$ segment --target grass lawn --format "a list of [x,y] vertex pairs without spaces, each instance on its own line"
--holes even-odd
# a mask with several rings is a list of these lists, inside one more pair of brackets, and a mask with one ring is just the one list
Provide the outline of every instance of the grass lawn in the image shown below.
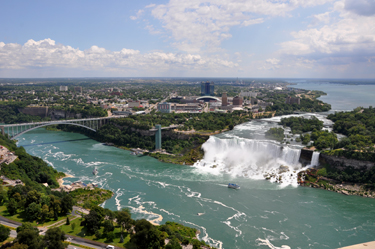
[[[0,215],[9,219],[19,222],[23,223],[24,222],[30,222],[28,219],[27,215],[23,212],[20,212],[14,215],[10,215],[7,210],[6,206],[0,206]],[[47,220],[43,223],[40,223],[36,221],[31,222],[32,225],[35,226],[47,226],[62,220],[66,219],[67,216],[61,216],[63,217],[58,217],[58,220],[56,221],[53,219],[45,219]],[[72,215],[68,215],[68,216],[70,219]]]
[[[130,235],[125,232],[124,233],[124,243],[119,243],[121,235],[121,231],[119,227],[115,227],[115,228],[114,232],[116,237],[113,242],[107,240],[106,238],[96,239],[95,235],[86,235],[86,228],[80,226],[81,220],[82,222],[81,218],[79,218],[72,221],[71,220],[71,224],[75,223],[75,227],[74,231],[72,230],[71,225],[65,225],[65,224],[59,227],[68,235],[73,235],[78,236],[83,238],[100,242],[124,248],[124,244],[128,243],[130,239]],[[103,227],[102,226],[100,230],[103,234]]]

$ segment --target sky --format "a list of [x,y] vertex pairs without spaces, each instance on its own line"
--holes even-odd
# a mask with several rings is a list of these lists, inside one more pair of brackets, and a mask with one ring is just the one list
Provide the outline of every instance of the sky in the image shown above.
[[375,78],[375,0],[160,0],[107,0],[66,0],[62,1],[40,0],[2,0],[0,4],[0,78],[43,77],[242,77],[304,78]]

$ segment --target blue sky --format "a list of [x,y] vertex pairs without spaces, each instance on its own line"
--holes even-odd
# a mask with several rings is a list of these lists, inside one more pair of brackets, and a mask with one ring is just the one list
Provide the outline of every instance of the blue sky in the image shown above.
[[290,78],[294,77],[335,78],[375,78],[375,0],[195,0],[135,1],[131,0],[111,1],[82,0],[78,1],[29,1],[13,0],[2,1],[0,11],[0,77],[166,77],[279,77]]

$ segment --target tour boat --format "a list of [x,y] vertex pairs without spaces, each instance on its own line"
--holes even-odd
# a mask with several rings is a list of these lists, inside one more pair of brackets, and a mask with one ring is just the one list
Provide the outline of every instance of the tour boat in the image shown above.
[[240,186],[236,184],[230,183],[228,184],[228,188],[239,189],[240,189]]
[[92,175],[97,175],[98,171],[96,168],[95,168],[92,173],[94,174]]

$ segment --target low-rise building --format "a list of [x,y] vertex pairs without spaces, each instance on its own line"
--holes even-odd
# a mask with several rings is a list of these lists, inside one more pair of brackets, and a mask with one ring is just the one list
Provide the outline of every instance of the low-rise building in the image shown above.
[[172,109],[171,107],[171,103],[165,102],[161,103],[159,103],[157,107],[158,111],[165,113],[171,113]]
[[68,86],[60,86],[59,90],[60,88],[60,91],[68,91]]

